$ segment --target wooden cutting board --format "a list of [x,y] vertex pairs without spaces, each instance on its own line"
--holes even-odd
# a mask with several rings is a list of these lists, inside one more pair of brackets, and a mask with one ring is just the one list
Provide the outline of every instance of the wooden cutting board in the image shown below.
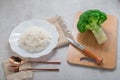
[[76,48],[71,45],[69,45],[69,47],[67,57],[67,61],[72,64],[82,65],[84,66],[88,66],[100,68],[113,69],[116,67],[116,57],[117,41],[117,19],[116,17],[111,15],[107,15],[108,19],[102,24],[102,27],[106,34],[108,38],[108,39],[104,44],[100,45],[97,42],[95,38],[91,32],[89,31],[88,31],[84,33],[82,33],[78,32],[77,27],[76,27],[79,17],[81,13],[82,12],[78,12],[75,17],[75,21],[74,21],[75,23],[73,29],[72,34],[75,40],[79,43],[84,44],[84,46],[85,46],[97,55],[103,58],[103,63],[100,65],[98,65],[92,62],[84,60],[80,60],[81,58],[86,57],[88,57],[82,54],[85,54],[81,51],[78,51]]

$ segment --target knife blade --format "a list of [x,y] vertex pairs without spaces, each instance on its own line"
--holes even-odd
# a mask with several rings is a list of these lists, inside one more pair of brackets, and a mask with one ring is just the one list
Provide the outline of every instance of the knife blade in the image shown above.
[[99,57],[89,50],[82,45],[71,39],[67,37],[65,38],[74,46],[78,49],[81,49],[85,54],[86,55],[96,60],[96,64],[101,64],[103,60],[101,57]]
[[89,50],[85,47],[79,43],[75,41],[73,37],[70,33],[70,32],[67,28],[67,27],[64,22],[62,17],[60,16],[59,15],[57,19],[59,23],[60,27],[61,25],[61,29],[62,29],[66,39],[67,39],[69,43],[70,43],[75,47],[78,49],[82,50],[84,53],[86,55],[92,58],[96,61],[96,64],[101,64],[103,60],[103,59],[95,54],[91,51]]

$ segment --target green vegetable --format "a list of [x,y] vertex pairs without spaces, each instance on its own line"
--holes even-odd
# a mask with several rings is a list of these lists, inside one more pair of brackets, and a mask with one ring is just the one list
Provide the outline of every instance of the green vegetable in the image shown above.
[[86,11],[80,15],[79,20],[77,24],[78,31],[82,33],[88,30],[92,31],[92,32],[94,35],[99,45],[100,44],[101,44],[107,40],[107,37],[102,28],[101,29],[101,24],[107,19],[107,15],[103,12],[102,12],[99,10],[90,10]]

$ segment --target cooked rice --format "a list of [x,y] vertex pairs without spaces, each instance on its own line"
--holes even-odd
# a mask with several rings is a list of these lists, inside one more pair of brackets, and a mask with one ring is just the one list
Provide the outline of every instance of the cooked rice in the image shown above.
[[51,35],[50,34],[49,35],[47,31],[42,28],[38,27],[32,27],[28,29],[27,29],[20,37],[18,41],[18,45],[26,51],[34,53],[34,52],[38,52],[41,51],[46,48],[49,44],[51,39]]

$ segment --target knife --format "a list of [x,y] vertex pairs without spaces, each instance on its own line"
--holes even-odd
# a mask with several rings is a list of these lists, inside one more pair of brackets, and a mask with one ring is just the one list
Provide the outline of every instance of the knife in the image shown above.
[[93,53],[93,52],[89,50],[85,47],[79,43],[75,41],[73,37],[70,33],[70,32],[67,28],[67,27],[64,23],[63,18],[60,16],[58,16],[57,19],[59,23],[60,27],[61,25],[61,29],[62,29],[66,39],[67,39],[69,43],[70,43],[75,47],[78,49],[82,50],[84,53],[86,55],[92,58],[97,62],[94,63],[98,64],[101,64],[103,60],[102,58]]

